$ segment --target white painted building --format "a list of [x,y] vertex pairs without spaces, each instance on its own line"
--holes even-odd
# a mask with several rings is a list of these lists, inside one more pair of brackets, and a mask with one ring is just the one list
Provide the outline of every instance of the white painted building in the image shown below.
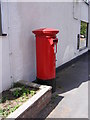
[[32,81],[36,79],[36,54],[35,41],[35,37],[31,30],[33,30],[44,27],[59,29],[58,40],[59,38],[58,47],[57,60],[56,67],[58,67],[67,62],[80,55],[84,53],[89,49],[87,48],[86,48],[82,50],[77,49],[77,44],[78,40],[77,39],[77,35],[80,34],[80,27],[81,21],[89,22],[88,21],[88,7],[89,5],[87,4],[82,0],[82,2],[77,2],[78,0],[75,2],[25,2],[1,2],[2,23],[2,29],[3,33],[7,33],[9,35],[5,36],[1,36],[0,39],[0,92],[10,87],[13,82],[17,81],[22,79]]

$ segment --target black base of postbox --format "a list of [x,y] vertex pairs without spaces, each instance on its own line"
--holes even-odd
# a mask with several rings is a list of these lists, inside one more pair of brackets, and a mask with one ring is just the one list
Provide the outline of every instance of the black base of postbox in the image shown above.
[[38,79],[37,77],[37,83],[43,85],[53,86],[52,87],[52,92],[53,94],[56,90],[56,79],[44,80]]

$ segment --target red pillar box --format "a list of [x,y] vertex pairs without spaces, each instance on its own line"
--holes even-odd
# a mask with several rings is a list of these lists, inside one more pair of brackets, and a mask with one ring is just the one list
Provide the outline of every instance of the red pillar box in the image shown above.
[[39,82],[40,83],[45,84],[43,83],[50,85],[52,85],[52,87],[55,87],[55,83],[56,71],[56,60],[57,46],[58,38],[56,38],[56,35],[59,31],[55,29],[47,28],[43,28],[41,29],[40,29],[32,31],[36,36],[36,56],[37,72],[37,79]]

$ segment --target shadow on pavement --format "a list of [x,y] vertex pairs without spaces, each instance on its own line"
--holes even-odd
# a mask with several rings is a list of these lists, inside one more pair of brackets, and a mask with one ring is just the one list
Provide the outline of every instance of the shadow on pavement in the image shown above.
[[80,57],[80,59],[76,62],[72,64],[72,65],[67,68],[66,68],[63,70],[57,72],[56,77],[56,87],[58,91],[59,89],[59,93],[63,93],[79,87],[83,82],[87,82],[88,80],[88,53]]
[[59,96],[56,94],[54,94],[51,99],[50,103],[40,112],[41,113],[37,115],[37,119],[40,118],[41,118],[45,119],[54,109],[60,102],[64,97],[63,96]]

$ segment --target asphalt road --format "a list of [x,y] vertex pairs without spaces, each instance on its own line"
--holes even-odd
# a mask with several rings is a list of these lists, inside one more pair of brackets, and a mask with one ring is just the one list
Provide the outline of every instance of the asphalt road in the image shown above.
[[45,109],[44,109],[38,114],[37,118],[88,118],[88,80],[88,74],[89,72],[88,67],[89,69],[88,62],[88,54],[87,54],[82,57],[76,62],[74,63],[70,66],[69,67],[57,72],[56,79],[56,92],[53,94],[51,102],[47,105]]

